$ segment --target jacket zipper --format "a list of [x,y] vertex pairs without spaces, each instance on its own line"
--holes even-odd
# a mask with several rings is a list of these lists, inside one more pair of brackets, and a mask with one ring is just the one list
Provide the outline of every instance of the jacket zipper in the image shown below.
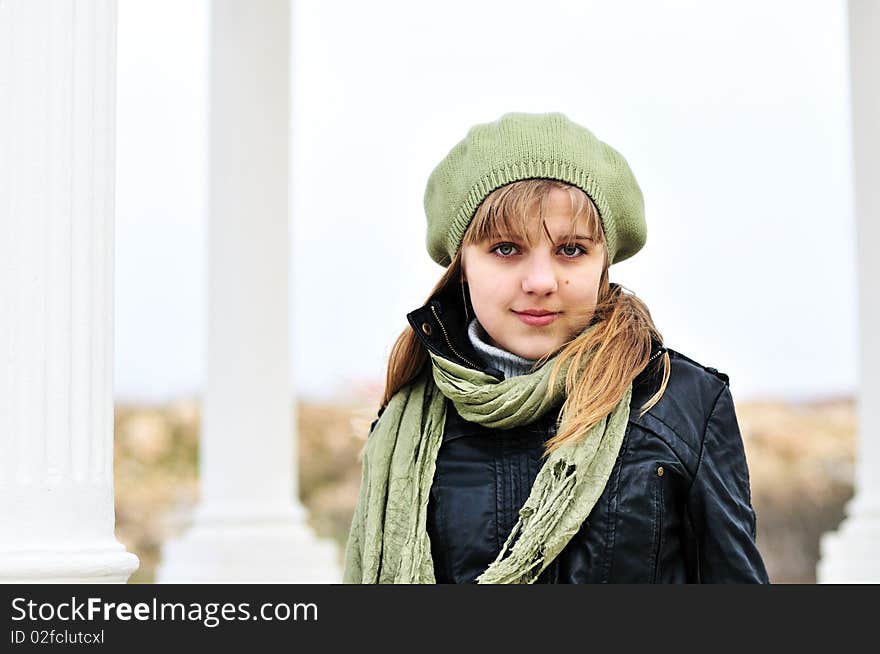
[[431,304],[431,310],[435,318],[439,323],[445,339],[451,351],[460,359],[476,370],[480,370],[480,368],[457,352],[451,343],[444,325],[440,319],[434,306]]

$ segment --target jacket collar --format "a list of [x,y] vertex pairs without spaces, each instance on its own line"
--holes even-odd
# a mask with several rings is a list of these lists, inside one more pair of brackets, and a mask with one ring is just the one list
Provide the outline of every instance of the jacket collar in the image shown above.
[[407,319],[420,342],[431,352],[459,364],[488,374],[503,381],[505,375],[499,369],[489,366],[483,357],[476,351],[467,335],[467,322],[475,315],[469,299],[465,299],[459,284],[450,283],[436,293],[422,306],[407,314]]

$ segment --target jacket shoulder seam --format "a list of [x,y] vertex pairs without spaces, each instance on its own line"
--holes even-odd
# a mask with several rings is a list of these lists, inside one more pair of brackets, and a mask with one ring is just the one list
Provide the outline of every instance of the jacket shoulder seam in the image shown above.
[[695,481],[698,475],[704,458],[706,438],[708,431],[708,427],[717,408],[718,403],[726,388],[727,388],[726,382],[722,387],[715,399],[706,420],[700,444],[700,449],[698,459],[693,478],[688,488],[687,494],[689,496]]
[[644,423],[644,416],[649,416],[656,420],[669,430],[692,452],[698,456],[698,463],[693,474],[696,476],[702,457],[703,444],[705,440],[705,432],[712,414],[715,410],[720,395],[729,384],[726,380],[711,372],[700,364],[673,350],[672,351],[681,356],[682,360],[688,362],[700,372],[704,374],[709,373],[721,386],[715,399],[704,427],[702,438],[698,447],[692,446],[687,439],[683,438],[679,432],[660,416],[660,412],[656,411],[659,403],[653,406],[641,416],[637,418],[630,417],[630,421],[662,437],[657,431]]

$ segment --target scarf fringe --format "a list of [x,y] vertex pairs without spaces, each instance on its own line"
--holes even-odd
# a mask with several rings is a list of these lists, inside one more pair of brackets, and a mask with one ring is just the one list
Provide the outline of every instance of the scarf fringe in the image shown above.
[[[520,511],[518,520],[497,558],[477,579],[477,583],[507,584],[522,583],[532,584],[551,561],[545,561],[547,540],[560,520],[565,509],[574,498],[577,485],[577,465],[562,459],[553,464],[551,474],[535,482],[542,484],[533,505],[527,504]],[[507,558],[503,558],[514,539],[522,533],[529,533],[528,538],[519,538]]]

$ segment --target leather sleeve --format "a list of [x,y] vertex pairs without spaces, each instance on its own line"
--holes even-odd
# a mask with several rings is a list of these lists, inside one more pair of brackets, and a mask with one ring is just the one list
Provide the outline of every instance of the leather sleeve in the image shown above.
[[729,387],[726,383],[715,403],[706,426],[696,473],[688,495],[688,509],[696,540],[699,565],[699,583],[769,583],[764,563],[756,545],[756,516],[751,503],[749,473],[742,440]]

